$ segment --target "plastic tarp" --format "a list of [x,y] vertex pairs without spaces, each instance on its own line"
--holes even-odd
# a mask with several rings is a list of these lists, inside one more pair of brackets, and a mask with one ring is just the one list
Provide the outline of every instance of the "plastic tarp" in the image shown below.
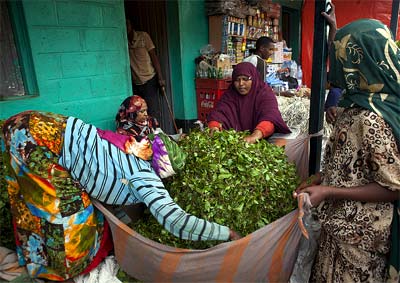
[[103,212],[109,222],[112,232],[116,259],[118,263],[125,272],[136,279],[147,282],[288,282],[297,258],[298,248],[302,235],[298,221],[299,213],[297,209],[268,225],[236,241],[225,242],[205,250],[193,250],[176,248],[160,244],[142,236],[123,223],[97,201],[93,201],[94,205]]

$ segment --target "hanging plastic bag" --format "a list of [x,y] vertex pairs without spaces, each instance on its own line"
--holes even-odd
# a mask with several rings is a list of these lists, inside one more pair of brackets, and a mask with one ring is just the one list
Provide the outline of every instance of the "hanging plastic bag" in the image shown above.
[[94,269],[87,274],[79,275],[73,279],[75,283],[122,283],[117,276],[119,266],[114,256],[109,256],[104,259],[105,260],[101,263]]
[[309,163],[309,148],[310,138],[324,135],[323,134],[323,129],[319,132],[314,134],[305,134],[299,135],[296,139],[288,140],[285,147],[285,152],[287,156],[289,161],[296,163],[297,173],[300,178],[303,182],[309,175],[309,167],[308,169]]
[[309,196],[307,193],[303,193],[304,203],[304,216],[302,217],[302,221],[307,232],[308,238],[305,237],[304,234],[300,240],[297,258],[289,282],[292,283],[304,283],[309,282],[311,272],[315,257],[318,247],[318,240],[320,235],[320,231],[321,227],[320,224],[312,210]]

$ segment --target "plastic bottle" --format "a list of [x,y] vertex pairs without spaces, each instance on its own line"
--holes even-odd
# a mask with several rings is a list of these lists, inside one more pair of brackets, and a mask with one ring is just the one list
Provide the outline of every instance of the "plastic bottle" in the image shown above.
[[303,74],[302,69],[300,64],[298,67],[297,73],[297,77],[299,89],[302,85],[302,78]]
[[217,75],[217,79],[223,79],[223,74],[222,69],[220,66],[218,69]]
[[290,70],[290,76],[294,78],[297,78],[297,65],[295,61],[293,60],[291,61]]

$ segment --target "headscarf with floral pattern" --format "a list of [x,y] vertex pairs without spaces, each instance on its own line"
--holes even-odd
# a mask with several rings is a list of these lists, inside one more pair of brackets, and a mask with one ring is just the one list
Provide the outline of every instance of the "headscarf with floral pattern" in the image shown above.
[[369,19],[361,19],[350,23],[340,29],[337,33],[334,42],[334,51],[330,55],[330,81],[344,90],[342,98],[338,105],[342,107],[349,107],[356,105],[372,111],[383,118],[391,126],[399,146],[400,144],[400,52],[394,40],[388,27],[377,20]]
[[127,135],[134,136],[138,142],[144,137],[153,132],[159,125],[158,121],[154,118],[149,116],[145,122],[141,123],[136,122],[137,112],[141,110],[146,104],[145,100],[141,97],[137,95],[132,95],[124,100],[120,107],[116,116],[116,133]]

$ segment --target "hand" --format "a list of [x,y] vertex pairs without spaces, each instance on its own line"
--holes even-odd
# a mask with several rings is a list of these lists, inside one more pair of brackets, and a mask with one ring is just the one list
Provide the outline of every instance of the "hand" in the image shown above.
[[259,129],[255,129],[251,135],[244,137],[245,142],[250,143],[248,144],[253,144],[257,142],[262,138],[263,138],[263,134]]
[[333,41],[336,34],[337,29],[337,25],[335,11],[335,5],[332,3],[330,3],[330,4],[332,8],[329,14],[325,12],[322,12],[321,14],[326,20],[330,28],[329,30],[328,41],[329,45]]
[[184,133],[182,133],[179,138],[178,141],[180,141],[184,139],[187,135]]
[[210,130],[210,135],[213,136],[214,132],[220,131],[221,130],[217,127],[211,127]]
[[165,80],[163,79],[159,79],[158,83],[159,81],[159,85],[162,89],[162,87],[165,87]]
[[334,124],[336,120],[337,114],[337,107],[333,106],[329,107],[326,111],[326,121],[331,124]]
[[303,193],[308,193],[310,197],[310,201],[312,206],[314,207],[318,206],[321,202],[328,198],[332,195],[332,187],[317,185],[315,186],[309,186],[300,190],[296,190],[297,195],[298,194]]
[[335,11],[335,5],[331,2],[330,4],[332,8],[331,9],[329,13],[329,14],[325,12],[322,12],[321,15],[324,16],[327,22],[330,27],[336,29],[337,27]]
[[243,237],[240,234],[235,231],[230,229],[229,234],[229,240],[231,240],[232,241],[241,239]]
[[254,143],[258,142],[259,139],[258,138],[251,135],[249,136],[244,137],[244,141],[250,144],[254,144]]
[[310,176],[299,185],[293,193],[293,198],[297,198],[298,194],[300,194],[302,190],[308,187],[313,186],[320,185],[322,182],[322,178],[319,172],[315,174]]

